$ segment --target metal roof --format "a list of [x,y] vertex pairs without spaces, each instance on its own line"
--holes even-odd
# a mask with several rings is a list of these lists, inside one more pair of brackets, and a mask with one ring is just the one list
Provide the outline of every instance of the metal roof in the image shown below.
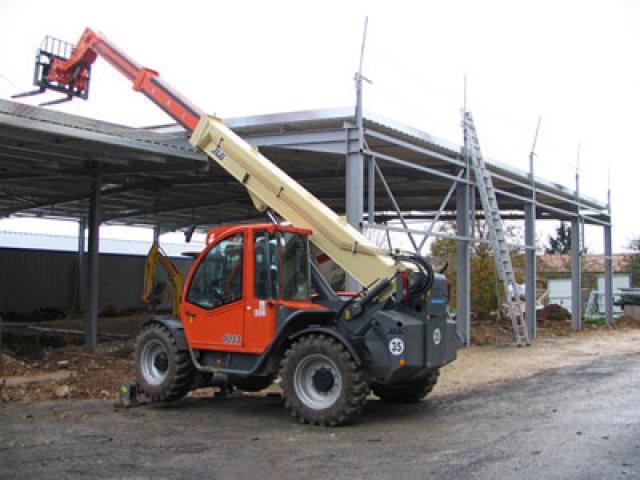
[[[91,185],[97,175],[101,180],[103,221],[113,224],[160,225],[169,230],[191,224],[208,225],[254,218],[256,213],[244,189],[221,169],[213,164],[188,144],[185,132],[178,127],[138,129],[0,99],[0,216],[16,215],[55,218],[81,218],[86,216]],[[346,154],[356,148],[353,138],[354,108],[339,108],[226,119],[227,124],[337,212],[344,212]],[[368,147],[375,152],[390,187],[403,210],[417,212],[437,210],[462,162],[459,147],[418,130],[370,113],[365,113],[365,132]],[[531,197],[531,187],[527,173],[489,159],[502,210],[522,211],[524,201]],[[561,219],[576,212],[575,193],[565,187],[536,178],[537,201],[542,207],[539,214]],[[581,196],[580,211],[590,210],[594,219],[604,222],[609,220],[604,203]],[[393,210],[392,205],[381,185],[376,188],[376,211]],[[455,209],[454,197],[447,208]]]

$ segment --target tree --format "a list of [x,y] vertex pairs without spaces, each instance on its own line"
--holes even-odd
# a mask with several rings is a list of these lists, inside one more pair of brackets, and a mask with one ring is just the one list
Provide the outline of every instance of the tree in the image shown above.
[[[498,285],[495,259],[492,254],[490,244],[475,241],[471,247],[471,311],[488,313],[497,310],[498,304],[498,297],[503,295],[502,287]],[[431,255],[447,261],[448,265],[447,276],[452,284],[450,304],[453,308],[457,305],[456,298],[456,240],[449,238],[440,238],[431,243]],[[523,282],[523,267],[524,259],[523,255],[512,254],[511,257],[517,281]],[[506,232],[508,239],[516,242],[521,241],[521,232],[515,226],[509,225]],[[477,236],[485,240],[489,238],[489,233],[485,223],[477,220],[476,225]],[[446,225],[439,231],[453,234],[454,225]]]
[[549,246],[545,248],[545,253],[550,254],[566,254],[571,252],[571,226],[562,221],[556,231],[556,236],[548,236]]

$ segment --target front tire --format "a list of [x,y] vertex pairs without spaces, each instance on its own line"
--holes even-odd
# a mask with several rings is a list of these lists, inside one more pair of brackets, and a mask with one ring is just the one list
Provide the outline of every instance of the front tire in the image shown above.
[[372,386],[373,393],[384,401],[394,403],[415,403],[423,399],[432,391],[438,380],[439,374],[439,369],[437,368],[432,370],[424,377],[412,382],[395,386],[389,386],[377,384]]
[[193,383],[195,371],[189,352],[179,350],[174,337],[168,329],[158,323],[153,323],[143,328],[136,339],[135,360],[136,377],[142,391],[154,402],[163,402],[177,400],[189,392]]
[[341,343],[331,337],[324,335],[310,334],[295,342],[285,354],[280,371],[285,406],[299,422],[328,426],[335,426],[343,424],[354,418],[362,411],[369,389],[365,371],[359,367],[353,357]]

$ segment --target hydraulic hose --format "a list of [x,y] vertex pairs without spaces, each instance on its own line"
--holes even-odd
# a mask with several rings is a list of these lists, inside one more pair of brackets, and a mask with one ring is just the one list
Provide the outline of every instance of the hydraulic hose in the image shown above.
[[435,276],[432,265],[423,257],[417,254],[412,254],[408,253],[395,256],[395,259],[413,263],[418,266],[420,276],[416,283],[409,286],[411,294],[417,294],[429,291],[432,287],[434,282]]

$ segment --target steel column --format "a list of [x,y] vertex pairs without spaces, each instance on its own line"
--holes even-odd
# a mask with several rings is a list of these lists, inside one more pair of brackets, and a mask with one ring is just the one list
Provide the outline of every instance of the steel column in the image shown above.
[[369,158],[367,162],[368,171],[367,176],[368,186],[367,190],[368,198],[367,204],[368,212],[368,223],[371,224],[375,223],[375,184],[376,182],[375,161],[373,158]]
[[[364,178],[364,164],[362,152],[358,152],[352,153],[348,153],[346,161],[346,189],[345,193],[346,197],[346,221],[360,232],[363,216]],[[360,290],[360,284],[347,275],[347,290]]]
[[[470,244],[469,240],[459,239],[456,242],[456,297],[457,301],[456,314],[458,332],[464,346],[470,346],[470,306],[471,302],[470,291]],[[460,182],[457,187],[456,199],[456,217],[457,235],[468,238],[470,234],[469,223],[469,203],[470,189],[468,185]]]
[[93,182],[91,195],[89,201],[88,234],[88,286],[85,340],[85,345],[89,347],[95,347],[97,343],[97,336],[99,305],[99,233],[101,210],[100,185],[100,180],[96,177]]
[[536,235],[535,231],[536,221],[535,204],[524,204],[525,220],[525,242],[528,248],[525,251],[525,274],[526,322],[530,338],[535,338],[537,333],[536,312]]
[[85,248],[86,250],[85,233],[87,223],[86,219],[82,218],[78,220],[78,246],[77,269],[77,284],[76,309],[79,311],[85,310],[86,302],[84,289],[86,284],[86,273]]
[[[362,87],[362,68],[367,26],[366,20],[365,23],[359,69],[355,77],[356,93],[356,99],[355,116],[356,126],[355,133],[357,134],[358,148],[357,152],[351,152],[350,145],[354,130],[347,128],[346,163],[345,169],[346,177],[346,187],[345,202],[346,218],[348,223],[359,231],[362,229],[364,192],[364,133]],[[346,276],[346,290],[360,290],[361,286],[355,279],[348,275]]]
[[607,325],[611,325],[613,322],[613,290],[612,279],[613,275],[612,260],[612,240],[611,227],[607,225],[604,229],[604,259],[605,273],[604,282],[605,304],[605,316]]
[[571,323],[573,329],[578,330],[582,328],[582,321],[581,310],[582,306],[581,295],[581,254],[580,223],[578,218],[571,220],[571,298],[572,314]]

